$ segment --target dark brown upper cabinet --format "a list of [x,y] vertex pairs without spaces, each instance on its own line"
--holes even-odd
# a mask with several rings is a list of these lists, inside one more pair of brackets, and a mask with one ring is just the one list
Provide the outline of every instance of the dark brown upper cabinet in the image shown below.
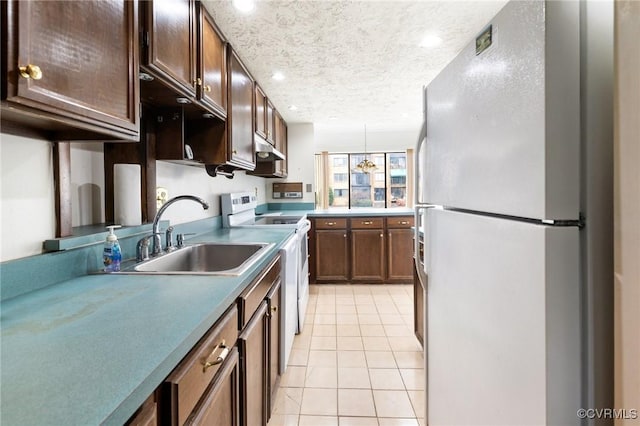
[[199,63],[198,68],[199,76],[196,80],[198,99],[207,107],[215,111],[222,117],[226,117],[227,99],[226,56],[226,43],[222,34],[215,24],[212,18],[201,3],[197,2],[197,6],[199,35],[198,40]]
[[255,171],[249,173],[257,176],[269,178],[286,178],[288,161],[287,156],[287,127],[286,123],[277,110],[273,109],[272,116],[273,116],[275,137],[275,148],[285,156],[284,160],[271,160],[261,161],[259,157],[257,160]]
[[[252,171],[256,167],[254,143],[253,137],[254,133],[253,121],[254,117],[254,81],[251,75],[231,46],[227,43],[227,119],[220,125],[209,124],[206,128],[200,128],[190,131],[192,135],[189,142],[193,149],[194,153],[198,152],[202,153],[207,172],[210,176],[215,176],[221,172],[231,172],[237,169]],[[218,141],[215,145],[212,141]]]
[[123,0],[102,0],[98,1],[7,1],[1,2],[2,38],[2,77],[1,91],[3,124],[17,123],[18,128],[35,129],[51,140],[138,141],[140,132],[138,60],[138,2]]
[[198,1],[188,0],[154,0],[143,2],[144,8],[144,38],[142,67],[145,72],[158,81],[143,82],[141,88],[144,101],[154,106],[176,106],[179,102],[176,98],[182,98],[182,105],[191,104],[199,105],[206,111],[222,119],[226,117],[227,107],[226,41],[202,3]]
[[267,136],[267,127],[266,112],[267,98],[264,92],[256,82],[255,87],[255,133],[266,140]]
[[[144,45],[142,65],[145,71],[175,91],[177,95],[183,96],[189,99],[195,99],[196,75],[196,48],[194,2],[190,0],[155,0],[141,2],[144,8],[143,15],[143,39]],[[145,83],[141,88],[145,90]]]
[[229,151],[228,162],[233,165],[237,165],[242,168],[250,170],[255,169],[255,153],[253,136],[254,132],[253,127],[253,103],[254,81],[249,72],[233,49],[228,46],[228,82],[229,97],[227,122],[228,132],[228,147]]

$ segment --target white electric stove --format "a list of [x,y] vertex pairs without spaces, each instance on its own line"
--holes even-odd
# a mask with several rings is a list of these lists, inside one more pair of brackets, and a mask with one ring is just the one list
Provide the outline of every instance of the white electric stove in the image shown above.
[[295,229],[296,235],[286,242],[280,253],[283,260],[283,284],[281,294],[282,318],[281,324],[283,356],[280,361],[280,371],[284,373],[293,343],[294,335],[302,331],[309,295],[308,238],[307,234],[311,225],[305,215],[268,214],[264,215],[256,215],[257,200],[255,195],[251,191],[221,194],[222,227],[261,227],[265,228],[282,227]]

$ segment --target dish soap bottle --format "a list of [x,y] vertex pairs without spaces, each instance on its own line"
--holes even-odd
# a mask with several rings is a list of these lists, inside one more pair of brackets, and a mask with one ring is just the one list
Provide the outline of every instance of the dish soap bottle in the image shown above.
[[109,233],[106,238],[104,245],[103,254],[104,272],[116,272],[120,271],[120,266],[122,258],[121,249],[117,237],[114,233],[114,228],[120,228],[121,226],[117,225],[107,226]]

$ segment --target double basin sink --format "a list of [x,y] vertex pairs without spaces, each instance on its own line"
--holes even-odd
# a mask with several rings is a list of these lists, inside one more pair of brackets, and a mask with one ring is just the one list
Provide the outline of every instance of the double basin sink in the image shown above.
[[198,243],[191,245],[185,246],[137,264],[121,271],[125,273],[185,275],[210,275],[239,276],[248,270],[254,265],[259,262],[274,244],[270,243]]

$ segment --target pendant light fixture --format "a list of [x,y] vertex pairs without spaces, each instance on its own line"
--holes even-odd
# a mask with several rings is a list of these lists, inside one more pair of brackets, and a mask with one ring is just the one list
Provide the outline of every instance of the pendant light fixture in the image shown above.
[[365,148],[364,159],[355,166],[354,171],[364,173],[369,173],[377,170],[377,166],[367,158],[367,140],[366,123],[364,126],[364,140]]

